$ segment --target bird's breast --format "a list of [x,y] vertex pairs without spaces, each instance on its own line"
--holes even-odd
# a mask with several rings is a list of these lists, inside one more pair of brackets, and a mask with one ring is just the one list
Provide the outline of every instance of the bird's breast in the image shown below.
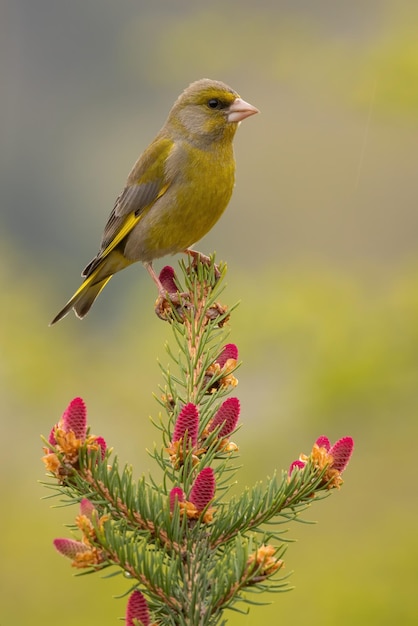
[[233,191],[235,175],[235,165],[232,147],[228,150],[202,150],[192,146],[182,146],[174,150],[167,162],[166,172],[167,180],[171,181],[166,191],[144,215],[127,239],[124,255],[131,260],[151,261],[155,258],[183,251],[202,238],[218,221],[228,204]]

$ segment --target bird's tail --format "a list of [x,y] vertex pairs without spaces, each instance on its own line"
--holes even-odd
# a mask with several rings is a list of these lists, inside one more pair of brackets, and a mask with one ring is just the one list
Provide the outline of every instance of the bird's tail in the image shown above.
[[80,287],[59,313],[54,318],[49,325],[51,326],[59,321],[69,313],[71,309],[74,309],[75,314],[81,319],[88,313],[95,300],[112,276],[112,274],[106,278],[98,282],[92,284],[88,279],[84,281]]
[[[122,254],[114,249],[105,259],[101,259],[97,265],[85,279],[79,288],[59,313],[54,318],[49,325],[51,326],[59,321],[69,313],[71,309],[74,309],[75,314],[81,319],[87,314],[94,302],[113,274],[119,271],[131,263]],[[93,264],[89,264],[89,267]]]

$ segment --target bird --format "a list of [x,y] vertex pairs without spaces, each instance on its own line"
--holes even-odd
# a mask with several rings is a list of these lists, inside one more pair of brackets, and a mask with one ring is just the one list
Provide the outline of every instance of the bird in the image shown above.
[[242,99],[237,92],[221,81],[204,78],[192,83],[182,92],[173,105],[163,126],[154,139],[134,164],[123,189],[116,201],[105,226],[99,251],[82,272],[83,282],[71,298],[51,322],[50,326],[62,319],[72,309],[80,320],[86,315],[99,294],[113,275],[135,262],[141,261],[157,286],[159,295],[164,296],[165,291],[153,268],[153,260],[164,256],[184,252],[196,257],[199,253],[191,248],[217,223],[229,203],[235,183],[235,162],[233,148],[233,138],[241,121],[259,112],[257,108]]

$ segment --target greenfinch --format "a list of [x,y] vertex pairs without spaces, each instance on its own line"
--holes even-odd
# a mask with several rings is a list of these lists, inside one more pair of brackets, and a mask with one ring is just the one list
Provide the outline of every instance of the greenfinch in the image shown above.
[[209,79],[201,79],[189,85],[176,100],[163,127],[132,168],[125,187],[117,199],[105,227],[99,252],[82,272],[84,282],[50,324],[60,321],[72,308],[80,319],[84,317],[101,291],[113,275],[133,263],[141,260],[159,289],[160,296],[166,294],[152,266],[153,259],[180,252],[198,255],[190,247],[199,240],[214,226],[228,205],[234,187],[235,165],[232,142],[239,123],[244,119],[259,112],[256,108],[242,99],[235,91],[222,82]]

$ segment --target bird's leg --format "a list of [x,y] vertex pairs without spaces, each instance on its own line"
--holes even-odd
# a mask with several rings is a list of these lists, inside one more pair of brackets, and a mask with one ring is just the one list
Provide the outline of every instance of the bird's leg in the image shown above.
[[147,270],[154,283],[156,284],[158,291],[160,297],[166,299],[167,293],[166,288],[165,290],[160,280],[154,270],[151,262],[144,262],[143,264]]
[[173,286],[176,291],[168,290],[162,283],[160,279],[156,274],[152,266],[152,262],[143,262],[144,265],[158,289],[158,297],[155,304],[155,311],[158,317],[165,321],[172,316],[171,309],[175,310],[177,316],[181,316],[182,308],[187,307],[190,299],[189,293],[182,293],[178,292],[173,282]]
[[[184,253],[192,257],[194,266],[196,267],[197,263],[200,262],[206,266],[210,266],[212,262],[210,257],[198,251],[189,248],[185,250],[184,249]],[[219,279],[221,274],[218,267],[215,263],[214,265],[215,279]]]

